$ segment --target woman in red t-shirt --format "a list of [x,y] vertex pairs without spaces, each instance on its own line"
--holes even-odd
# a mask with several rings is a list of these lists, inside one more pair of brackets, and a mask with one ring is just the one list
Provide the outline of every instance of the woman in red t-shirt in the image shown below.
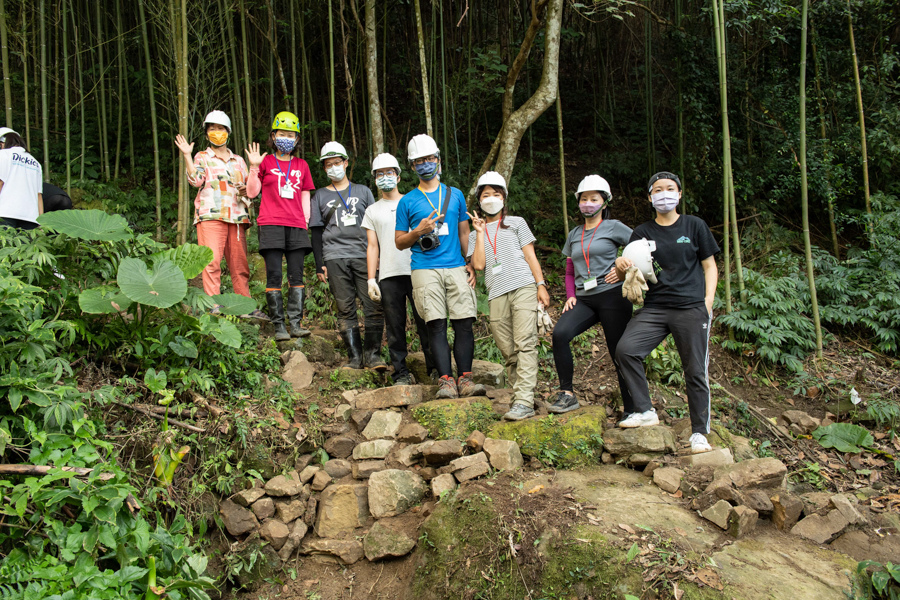
[[[259,248],[266,265],[266,297],[269,314],[275,327],[276,341],[309,335],[310,331],[301,327],[305,287],[303,269],[305,258],[312,248],[308,233],[308,220],[311,190],[315,188],[309,167],[305,160],[299,157],[299,121],[296,115],[287,111],[276,114],[267,144],[272,153],[259,154],[259,144],[250,144],[247,153],[250,165],[247,186],[248,196],[252,198],[262,192],[260,211],[257,219]],[[287,317],[290,333],[285,326],[285,312],[282,295],[282,256],[286,259],[289,288],[287,308]]]

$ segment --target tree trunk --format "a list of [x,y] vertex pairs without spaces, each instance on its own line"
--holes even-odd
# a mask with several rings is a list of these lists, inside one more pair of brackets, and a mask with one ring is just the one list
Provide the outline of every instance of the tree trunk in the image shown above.
[[45,179],[50,177],[51,169],[49,154],[49,108],[47,94],[48,83],[47,78],[46,24],[45,21],[45,6],[46,0],[40,0],[39,5],[39,12],[40,40],[41,46],[40,50],[41,70],[41,107],[42,123],[43,145],[43,172]]
[[422,77],[423,100],[426,122],[426,131],[428,135],[433,137],[433,127],[431,111],[426,58],[424,36],[422,21],[421,10],[419,0],[413,0],[415,10],[421,72]]
[[800,103],[799,114],[800,130],[799,134],[801,182],[801,200],[804,242],[808,283],[810,291],[812,310],[816,336],[817,354],[820,361],[823,357],[823,340],[816,292],[811,244],[809,220],[806,142],[806,78],[807,44],[808,0],[803,0],[802,10],[800,77]]
[[[26,144],[30,150],[31,148],[30,126],[29,91],[28,66],[28,47],[29,47],[27,31],[27,17],[23,9],[23,26],[22,30],[23,48],[23,91],[24,101],[25,123],[25,136]],[[74,10],[73,12],[73,21],[74,19]]]
[[[547,9],[544,44],[543,70],[541,79],[533,95],[504,121],[495,143],[498,147],[495,169],[508,180],[512,173],[518,150],[525,132],[534,122],[541,115],[555,102],[557,97],[561,24],[564,4],[562,0],[550,0]],[[475,179],[485,172],[487,168],[482,168]],[[474,195],[474,185],[470,191],[470,196]]]
[[[79,41],[78,27],[75,18],[75,10],[71,10],[75,48],[79,106],[80,110],[80,138],[81,142],[80,159],[79,180],[83,180],[85,175],[86,134],[85,119],[85,101],[83,81],[83,67],[81,55],[81,47]],[[27,93],[26,96],[26,108],[27,106]]]
[[864,191],[866,211],[867,215],[871,216],[872,212],[870,198],[870,192],[867,151],[866,131],[865,118],[856,48],[852,17],[852,6],[849,0],[848,1],[848,21],[849,37],[851,48],[853,63],[853,70],[856,96],[859,119],[861,145]]
[[296,20],[295,13],[297,9],[294,0],[289,0],[290,25],[291,29],[291,62],[292,84],[293,114],[298,115],[300,114],[298,101],[299,95],[297,72],[296,52],[293,50],[296,49]]
[[139,15],[147,76],[151,122],[151,134],[153,146],[157,225],[156,238],[158,242],[162,236],[161,207],[161,179],[159,157],[159,146],[156,107],[155,102],[154,81],[148,34],[144,8],[144,0],[138,0]]
[[121,0],[116,0],[116,37],[118,41],[118,92],[117,96],[118,110],[115,161],[113,176],[114,179],[118,179],[119,175],[124,114],[124,91],[126,70],[124,60],[124,43],[121,16]]
[[249,53],[246,26],[247,15],[244,4],[244,0],[239,0],[239,16],[241,24],[241,34],[243,58],[244,76],[246,120],[246,142],[252,141],[253,136],[253,125],[251,107],[251,95],[249,63]]
[[336,116],[335,93],[334,60],[333,33],[333,25],[332,0],[328,0],[328,38],[329,48],[330,102],[331,138],[333,142],[336,138]]
[[101,169],[106,181],[110,181],[110,171],[108,145],[108,136],[106,110],[105,73],[104,60],[103,53],[104,39],[100,7],[102,3],[98,1],[95,5],[96,28],[98,55],[99,85],[99,95],[97,99],[100,109],[100,121],[99,128],[101,160]]
[[[65,130],[65,153],[66,175],[66,187],[67,193],[71,195],[71,158],[70,135],[71,131],[70,122],[69,78],[68,31],[68,21],[67,17],[68,9],[68,0],[62,0],[61,7],[61,15],[63,34],[63,68],[64,74],[63,78],[64,96]],[[0,13],[2,13],[2,4],[0,4]],[[5,63],[3,68],[6,69]]]
[[9,72],[9,62],[7,32],[7,26],[5,10],[5,0],[0,0],[0,62],[2,62],[2,71],[4,94],[5,122],[7,127],[13,128],[12,105],[12,99]]
[[569,231],[567,208],[567,195],[565,173],[565,161],[563,131],[563,116],[559,91],[557,89],[556,108],[559,152],[559,161],[561,188],[561,204],[565,236],[568,237]]
[[[189,134],[188,128],[189,112],[188,45],[187,0],[180,0],[181,50],[180,54],[182,63],[181,70],[181,81],[179,127],[179,131],[187,138]],[[182,228],[180,241],[183,245],[188,239],[188,229],[191,222],[190,215],[191,206],[188,200],[188,186],[186,170],[182,168],[179,174],[179,195],[183,209],[182,218],[184,224]],[[176,163],[178,158],[176,153]]]
[[383,126],[381,116],[381,107],[378,80],[378,66],[376,24],[376,11],[375,0],[365,0],[366,67],[371,135],[374,156],[385,151],[385,144]]

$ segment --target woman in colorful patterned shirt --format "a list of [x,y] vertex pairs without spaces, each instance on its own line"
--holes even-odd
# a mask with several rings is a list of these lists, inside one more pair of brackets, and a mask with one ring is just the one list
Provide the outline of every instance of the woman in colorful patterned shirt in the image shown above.
[[[200,189],[194,201],[194,223],[197,227],[198,243],[213,249],[213,260],[202,272],[203,289],[210,297],[220,294],[221,274],[220,262],[225,257],[230,272],[235,293],[250,297],[246,234],[250,224],[249,208],[250,200],[239,192],[238,187],[245,185],[249,172],[243,158],[233,153],[226,145],[231,131],[231,121],[223,111],[211,111],[204,121],[205,134],[211,146],[191,158],[194,144],[190,143],[181,135],[176,136],[176,144],[184,158],[189,184]],[[258,318],[267,318],[256,309],[251,315]],[[219,311],[217,305],[212,312]]]

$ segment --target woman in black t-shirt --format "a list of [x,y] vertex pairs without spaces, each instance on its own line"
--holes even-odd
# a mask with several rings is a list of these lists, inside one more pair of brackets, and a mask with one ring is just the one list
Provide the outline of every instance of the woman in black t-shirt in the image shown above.
[[[643,364],[644,360],[671,332],[683,364],[692,429],[690,441],[692,454],[712,450],[705,436],[710,432],[710,391],[708,375],[709,345],[713,303],[718,277],[714,256],[720,250],[705,222],[697,217],[679,214],[676,209],[682,194],[681,183],[677,175],[662,171],[653,176],[648,183],[648,198],[656,211],[656,218],[640,225],[632,232],[631,241],[643,239],[653,240],[656,244],[653,260],[658,282],[650,283],[643,308],[635,313],[617,347],[616,361],[630,391],[636,412],[627,416],[618,426],[625,428],[656,425],[659,421],[651,402]],[[625,280],[625,271],[633,265],[629,258],[620,257],[615,261],[619,279]]]

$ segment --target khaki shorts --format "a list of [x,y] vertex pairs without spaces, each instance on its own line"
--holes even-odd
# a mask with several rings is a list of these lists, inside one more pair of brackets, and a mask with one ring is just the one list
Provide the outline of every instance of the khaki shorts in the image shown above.
[[413,288],[413,298],[419,315],[427,322],[448,317],[453,320],[477,317],[475,291],[467,284],[467,273],[465,267],[460,267],[445,269],[421,269],[413,270],[411,276]]

